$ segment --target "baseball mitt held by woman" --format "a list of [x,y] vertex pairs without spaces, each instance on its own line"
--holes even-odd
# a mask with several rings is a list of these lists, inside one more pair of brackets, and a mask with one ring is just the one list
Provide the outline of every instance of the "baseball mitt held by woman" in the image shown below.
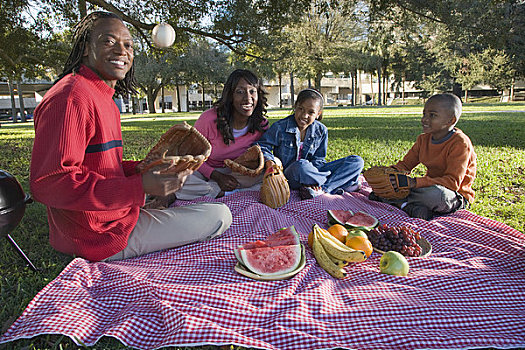
[[275,164],[268,167],[264,174],[260,192],[260,201],[271,208],[278,208],[286,204],[290,197],[290,190],[288,182],[283,172],[282,166]]
[[259,145],[254,145],[246,150],[242,155],[238,157],[233,160],[229,159],[224,159],[224,164],[228,167],[234,172],[245,175],[253,177],[257,176],[261,173],[264,168],[264,157],[262,153],[261,149]]
[[402,199],[407,197],[410,192],[410,182],[406,172],[399,171],[391,167],[381,166],[373,166],[364,172],[364,176],[373,191],[377,196],[388,199]]
[[152,169],[161,174],[173,174],[178,173],[187,169],[196,170],[208,158],[211,153],[211,145],[207,139],[195,128],[185,122],[183,123],[174,125],[162,135],[156,145],[152,148],[144,159],[136,166],[136,171],[141,174]]

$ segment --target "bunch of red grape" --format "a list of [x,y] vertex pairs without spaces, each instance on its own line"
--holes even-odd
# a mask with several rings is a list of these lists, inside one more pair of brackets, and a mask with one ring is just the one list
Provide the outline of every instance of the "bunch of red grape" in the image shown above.
[[381,224],[367,234],[373,247],[384,252],[389,251],[396,251],[405,256],[416,257],[421,255],[422,249],[416,241],[422,238],[419,233],[410,228],[405,226],[395,227],[390,227],[385,224]]

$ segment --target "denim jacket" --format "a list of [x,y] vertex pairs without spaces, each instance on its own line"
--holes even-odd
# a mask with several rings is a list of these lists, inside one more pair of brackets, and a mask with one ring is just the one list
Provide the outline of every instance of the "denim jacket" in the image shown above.
[[[266,160],[273,160],[274,156],[280,159],[285,170],[292,162],[297,160],[300,138],[300,132],[295,120],[294,114],[289,116],[274,123],[270,127],[256,143],[259,144]],[[317,169],[326,163],[325,159],[327,151],[328,141],[328,130],[326,126],[319,121],[315,120],[307,129],[303,144],[301,155],[301,159],[305,159],[311,162]]]

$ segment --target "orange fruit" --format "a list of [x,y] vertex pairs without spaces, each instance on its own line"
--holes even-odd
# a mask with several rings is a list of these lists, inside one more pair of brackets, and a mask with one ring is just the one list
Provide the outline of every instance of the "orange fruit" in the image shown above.
[[311,249],[313,246],[313,240],[314,238],[313,231],[311,231],[308,236],[308,245]]
[[333,236],[343,243],[345,243],[348,234],[348,230],[342,225],[338,224],[334,224],[328,228],[328,232]]
[[367,257],[368,257],[372,254],[373,248],[372,244],[371,243],[367,238],[360,236],[350,236],[346,241],[346,245],[351,248],[358,250],[364,251]]

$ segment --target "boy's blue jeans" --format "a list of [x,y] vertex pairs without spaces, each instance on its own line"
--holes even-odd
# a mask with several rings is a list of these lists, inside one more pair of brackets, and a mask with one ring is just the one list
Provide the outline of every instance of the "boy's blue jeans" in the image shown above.
[[364,166],[364,161],[360,156],[352,155],[325,164],[317,169],[309,160],[301,159],[292,163],[284,170],[284,174],[288,180],[291,189],[298,189],[303,185],[309,186],[316,185],[320,186],[326,193],[334,193],[339,189],[343,189],[358,183],[359,176]]

